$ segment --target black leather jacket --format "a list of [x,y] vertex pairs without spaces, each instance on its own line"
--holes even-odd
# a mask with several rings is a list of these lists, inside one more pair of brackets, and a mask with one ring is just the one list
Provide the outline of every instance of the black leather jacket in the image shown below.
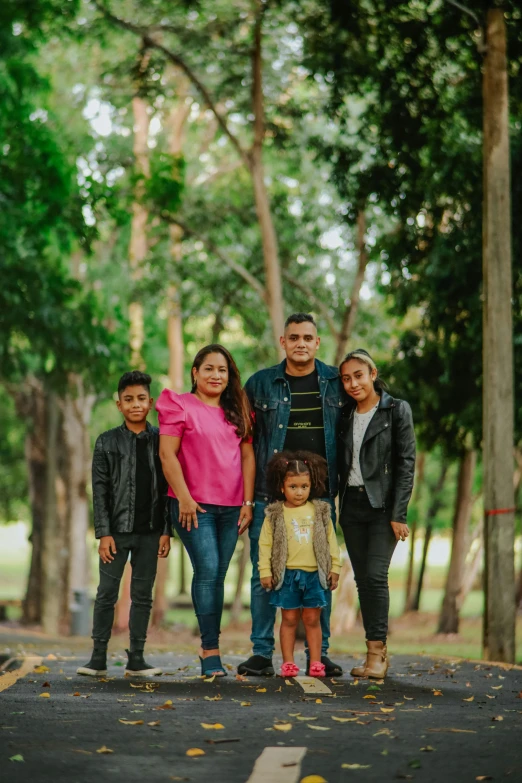
[[[360,465],[365,487],[372,507],[385,509],[390,512],[390,519],[397,522],[406,522],[407,507],[412,493],[415,468],[415,436],[411,409],[409,404],[403,400],[395,399],[383,390],[378,408],[367,428],[360,451]],[[352,462],[353,448],[353,417],[354,407],[348,403],[343,407],[338,433],[338,461],[340,472],[340,512],[342,509],[345,493]]]
[[168,485],[163,474],[158,452],[159,442],[159,430],[147,422],[146,430],[137,435],[128,429],[124,421],[122,425],[101,434],[96,441],[92,465],[92,479],[95,535],[97,539],[116,533],[129,533],[133,531],[135,506],[135,489],[136,438],[146,438],[148,442],[148,452],[152,475],[152,500],[150,524],[152,530],[160,530],[164,536],[171,533],[166,511]]

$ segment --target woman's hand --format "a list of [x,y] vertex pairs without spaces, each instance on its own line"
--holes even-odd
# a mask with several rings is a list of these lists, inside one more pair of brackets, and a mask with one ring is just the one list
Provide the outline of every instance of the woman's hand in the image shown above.
[[392,521],[391,525],[397,541],[405,541],[409,534],[409,529],[406,523],[396,522]]
[[271,576],[267,576],[260,579],[262,587],[266,590],[271,590],[273,587],[273,577]]
[[179,500],[179,521],[182,527],[186,527],[187,531],[191,530],[192,524],[196,528],[198,528],[197,512],[206,513],[206,511],[195,501],[190,496],[185,500]]
[[330,590],[333,591],[338,588],[339,578],[339,574],[335,573],[331,571],[328,576],[328,582]]
[[253,518],[253,510],[252,506],[242,506],[241,509],[238,523],[239,529],[239,535],[241,535],[247,530],[251,523]]

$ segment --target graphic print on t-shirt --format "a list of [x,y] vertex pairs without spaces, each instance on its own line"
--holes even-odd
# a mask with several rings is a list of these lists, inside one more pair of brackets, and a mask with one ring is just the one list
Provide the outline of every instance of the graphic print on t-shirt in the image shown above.
[[320,455],[326,457],[324,433],[324,423],[322,403],[317,372],[317,370],[305,376],[293,376],[285,374],[286,379],[289,383],[291,395],[291,411],[283,449],[292,451],[307,450]]
[[314,523],[313,515],[309,514],[305,516],[300,516],[299,521],[292,515],[291,524],[294,538],[299,545],[306,545],[310,544],[311,538],[311,533]]

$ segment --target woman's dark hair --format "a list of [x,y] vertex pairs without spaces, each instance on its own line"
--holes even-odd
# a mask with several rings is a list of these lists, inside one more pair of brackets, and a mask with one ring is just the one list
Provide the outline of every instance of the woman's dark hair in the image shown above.
[[151,376],[146,373],[136,370],[124,373],[119,380],[117,390],[119,396],[127,388],[130,386],[143,386],[150,395]]
[[283,451],[270,459],[267,468],[267,481],[269,492],[272,498],[280,499],[285,498],[282,489],[286,475],[298,475],[308,473],[310,477],[311,489],[309,499],[324,497],[327,477],[327,462],[322,456],[308,451]]
[[229,376],[228,384],[220,397],[220,406],[224,412],[226,420],[236,427],[236,434],[243,439],[250,436],[252,431],[252,422],[250,405],[247,397],[242,388],[239,370],[230,352],[220,344],[210,344],[200,349],[193,360],[191,371],[192,393],[196,392],[196,383],[194,378],[193,369],[198,370],[209,354],[218,353],[224,357],[227,363]]
[[[341,370],[344,364],[352,359],[365,363],[371,370],[375,369],[378,373],[377,367],[374,361],[368,352],[364,349],[357,349],[345,355],[339,366],[339,373],[342,374]],[[388,390],[387,384],[377,375],[373,383],[375,391],[380,395],[384,391]]]

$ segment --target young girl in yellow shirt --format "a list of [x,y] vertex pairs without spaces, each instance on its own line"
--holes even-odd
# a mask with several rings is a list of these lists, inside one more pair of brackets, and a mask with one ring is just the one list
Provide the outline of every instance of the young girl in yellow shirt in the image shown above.
[[330,503],[316,499],[324,496],[327,473],[327,464],[324,458],[309,451],[283,452],[272,458],[268,465],[267,480],[272,497],[281,498],[268,506],[259,541],[259,567],[261,583],[264,588],[272,591],[269,602],[282,610],[280,641],[283,660],[281,677],[295,677],[300,671],[294,660],[294,652],[297,626],[302,615],[310,656],[310,676],[325,677],[325,666],[320,662],[322,637],[320,623],[320,611],[326,604],[326,591],[337,589],[340,570],[340,554],[331,518]]

